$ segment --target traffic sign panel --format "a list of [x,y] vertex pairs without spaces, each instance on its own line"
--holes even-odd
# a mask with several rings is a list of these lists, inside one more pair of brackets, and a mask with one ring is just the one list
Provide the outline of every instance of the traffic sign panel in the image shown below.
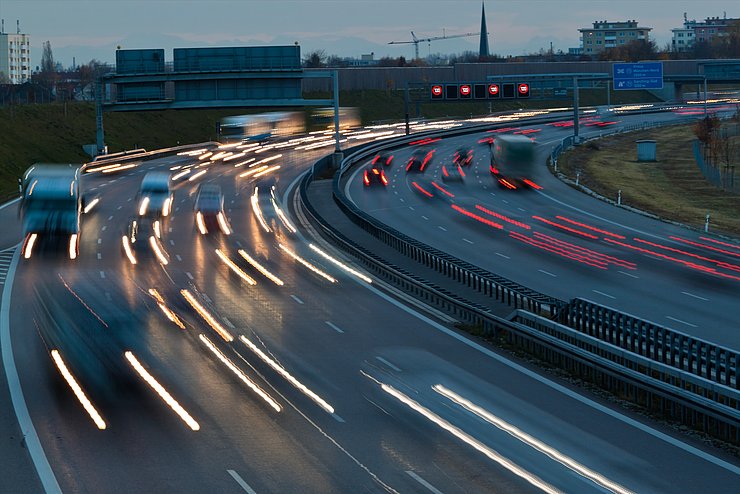
[[468,84],[462,84],[464,85],[460,85],[459,90],[461,99],[462,98],[470,98],[472,94],[472,89],[470,85]]
[[497,84],[489,84],[488,87],[488,91],[489,97],[495,98],[500,97],[500,86]]
[[443,98],[443,86],[439,85],[433,85],[431,88],[431,97],[434,98]]
[[617,63],[613,64],[613,85],[615,90],[640,89],[663,89],[663,67],[662,62],[646,62],[644,63]]

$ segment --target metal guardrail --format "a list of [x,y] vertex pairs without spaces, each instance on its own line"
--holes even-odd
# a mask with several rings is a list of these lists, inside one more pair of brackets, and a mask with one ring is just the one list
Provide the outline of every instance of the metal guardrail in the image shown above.
[[[339,200],[341,175],[351,167],[344,165],[333,181],[334,199],[345,213],[368,232],[422,263],[516,308],[526,307],[528,311],[516,310],[508,322],[494,315],[488,309],[472,303],[384,261],[346,237],[322,219],[310,204],[307,191],[313,177],[310,171],[301,183],[300,198],[312,221],[337,245],[354,253],[364,264],[410,293],[447,311],[466,322],[481,326],[485,332],[508,341],[535,353],[540,357],[595,381],[618,395],[736,444],[740,443],[740,396],[737,379],[739,358],[738,353],[582,299],[575,299],[568,304],[531,290],[427,246],[370,218],[352,204]],[[365,146],[351,155],[343,162],[349,165],[387,145]],[[555,320],[547,319],[533,312],[549,312]],[[456,133],[474,132],[478,129],[463,129]]]

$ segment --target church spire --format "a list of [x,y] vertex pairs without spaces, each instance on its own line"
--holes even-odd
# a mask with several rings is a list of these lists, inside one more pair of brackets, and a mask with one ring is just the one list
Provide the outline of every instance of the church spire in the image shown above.
[[490,55],[489,51],[488,38],[488,34],[486,25],[485,12],[485,6],[482,1],[482,14],[481,21],[480,36],[479,57],[487,57]]

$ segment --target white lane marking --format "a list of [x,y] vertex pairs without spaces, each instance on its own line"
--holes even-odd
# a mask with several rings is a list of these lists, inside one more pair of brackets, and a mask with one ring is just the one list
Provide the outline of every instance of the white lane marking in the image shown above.
[[684,291],[685,292],[680,292],[683,294],[700,300],[705,301],[709,301],[709,299]]
[[240,248],[242,248],[242,245],[240,241],[236,241],[235,244]]
[[118,206],[117,209],[117,210],[121,210],[122,208],[122,206]]
[[497,195],[493,192],[490,192],[490,195],[495,196]]
[[113,217],[112,215],[108,217],[108,221],[110,221],[114,218]]
[[446,232],[447,230],[447,229],[441,226],[438,226],[439,230],[440,228],[441,230]]
[[100,238],[98,238],[97,241],[98,244],[102,244],[102,239]]
[[176,245],[175,244],[174,240],[170,239],[170,241],[169,241],[172,246]]
[[618,272],[624,275],[637,279],[639,279],[639,276],[632,274],[633,273],[625,272],[620,270]]
[[325,321],[326,324],[333,329],[339,333],[344,333],[344,330],[341,329],[331,322],[329,321]]
[[405,199],[403,198],[398,199],[402,202],[405,202]]
[[517,208],[517,209],[523,212],[526,212],[526,210],[520,207]]
[[409,205],[409,209],[413,211],[415,211],[414,207],[410,206]]
[[431,492],[435,494],[444,494],[436,488],[431,484],[414,472],[410,470],[406,471],[406,473],[420,484],[426,488]]
[[504,258],[509,259],[510,259],[510,257],[501,253],[496,252],[496,256],[497,255]]
[[740,475],[740,467],[714,456],[655,429],[651,427],[592,400],[562,385],[557,383],[499,355],[475,342],[445,327],[372,286],[355,280],[365,288],[398,308],[424,322],[440,332],[445,334],[467,346],[496,361],[582,404],[616,419],[632,427],[728,471],[736,475]]
[[346,421],[340,416],[335,413],[332,413],[331,416],[333,418],[337,421],[341,423],[345,423]]
[[296,302],[300,304],[304,304],[304,302],[299,298],[295,295],[291,294],[291,298],[293,298]]
[[232,322],[226,317],[224,316],[222,319],[230,329],[236,329]]
[[180,211],[180,207],[179,206],[175,208],[175,212],[179,212]]
[[172,231],[172,227],[169,227],[168,230],[169,233],[173,232]]
[[544,270],[540,269],[538,271],[544,274],[548,275],[552,277],[556,277],[558,276],[554,274]]
[[101,231],[106,231],[107,227],[107,225],[103,225],[105,226],[102,226]]
[[615,299],[617,298],[609,294],[596,290],[592,290],[593,292],[603,296],[607,297],[611,299]]
[[101,278],[101,279],[105,279],[106,275],[105,276],[105,271],[100,271],[99,274]]
[[127,200],[127,202],[131,202],[132,200],[132,199],[130,196]]
[[428,220],[428,217],[427,217],[423,215],[421,216],[424,220]]
[[112,301],[112,297],[110,293],[111,292],[106,291],[105,294],[106,300],[110,302]]
[[186,272],[186,276],[191,280],[195,280],[194,279],[193,275],[189,272]]
[[256,492],[246,483],[236,471],[232,470],[226,470],[231,476],[239,485],[245,491],[249,494],[256,494]]
[[397,372],[402,372],[402,370],[384,358],[379,356],[374,357],[379,361]]
[[20,197],[1,205],[0,206],[0,210],[5,208],[6,207],[19,201],[20,199]]
[[695,328],[699,327],[698,326],[694,324],[669,316],[666,316],[666,318],[679,323]]
[[465,238],[461,239],[465,242],[470,243],[468,244],[473,244],[475,243]]
[[181,262],[182,260],[181,256],[179,254],[175,254],[177,255],[175,256],[177,260]]
[[97,259],[100,260],[102,259],[102,255],[101,253],[97,253]]
[[2,360],[13,406],[24,442],[43,487],[44,491],[48,494],[62,492],[45,454],[37,433],[30,416],[24,397],[14,359],[10,331],[10,314],[11,298],[14,276],[20,257],[21,249],[17,247],[9,268],[9,274],[3,290],[0,305],[0,347],[2,354]]

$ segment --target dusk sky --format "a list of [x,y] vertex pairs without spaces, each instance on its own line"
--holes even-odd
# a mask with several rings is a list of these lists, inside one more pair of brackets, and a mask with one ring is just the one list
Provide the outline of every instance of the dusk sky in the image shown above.
[[[410,40],[412,30],[420,37],[480,32],[481,0],[343,0],[280,0],[268,1],[246,0],[177,1],[133,0],[0,0],[0,18],[5,19],[5,32],[16,33],[16,20],[20,20],[21,32],[31,35],[33,67],[40,64],[42,42],[50,41],[55,59],[65,66],[71,65],[73,56],[79,65],[93,58],[106,62],[114,62],[116,45],[125,48],[164,48],[170,61],[172,48],[198,46],[244,46],[300,43],[303,55],[317,49],[344,57],[356,57],[373,51],[376,56],[413,57],[413,45],[387,45],[389,41]],[[641,26],[652,27],[651,35],[661,47],[670,41],[670,28],[681,26],[684,12],[692,19],[702,20],[710,16],[740,17],[738,2],[727,0],[525,0],[485,0],[491,53],[513,55],[548,49],[552,41],[555,51],[579,46],[577,29],[590,26],[596,20],[622,21],[635,18]],[[420,44],[420,54],[477,51],[479,40],[477,36]]]

